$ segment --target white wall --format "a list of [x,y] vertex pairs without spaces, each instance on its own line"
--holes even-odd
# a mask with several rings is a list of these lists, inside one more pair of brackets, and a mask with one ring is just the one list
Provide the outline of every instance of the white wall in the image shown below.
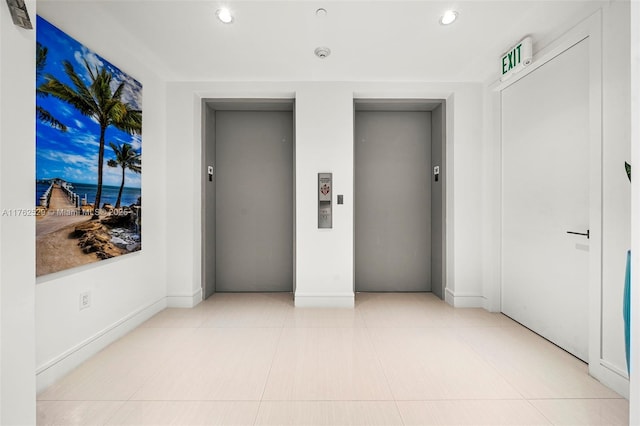
[[[0,215],[0,280],[2,285],[0,291],[0,335],[2,339],[0,356],[1,362],[0,374],[1,412],[0,424],[7,425],[35,424],[34,298],[35,254],[35,220],[33,216],[18,216]],[[0,211],[9,212],[13,209],[28,209],[33,207],[35,166],[34,138],[35,134],[34,82],[35,76],[35,32],[21,29],[13,25],[8,8],[3,3],[0,8],[0,130]],[[35,4],[31,0],[27,3],[30,16],[35,17]]]
[[[2,346],[3,328],[0,324],[0,423],[2,420],[2,394],[3,382],[2,363],[3,359],[2,352],[3,344]],[[0,53],[0,94],[4,83],[2,77],[4,73],[2,68],[3,60],[3,55]],[[2,280],[2,275],[0,272],[0,320],[2,317],[2,287],[3,289]],[[2,134],[0,131],[0,164],[2,164],[3,153],[2,150]],[[3,105],[0,100],[0,130],[1,128],[1,123],[4,118],[3,111]],[[2,41],[5,37],[0,29],[0,49],[3,46]],[[2,244],[0,244],[0,264],[2,261]],[[0,12],[0,18],[1,22],[4,22],[5,17]],[[2,235],[2,222],[0,219],[0,238]],[[0,172],[0,188],[2,188],[2,175]],[[3,204],[1,197],[0,198],[0,208],[2,208]],[[2,24],[3,28],[8,25]],[[0,52],[5,50],[3,48]]]
[[[630,19],[631,41],[629,55],[631,59],[631,138],[632,144],[631,163],[638,169],[640,162],[640,49],[640,3],[635,1],[631,3]],[[640,332],[637,327],[633,327],[632,334],[631,363],[633,367],[631,374],[631,385],[629,402],[630,408],[630,425],[640,425]],[[632,227],[631,231],[632,247],[632,271],[640,271],[640,193],[638,179],[634,178],[632,189]],[[631,307],[631,323],[636,325],[640,323],[640,275],[632,272]]]
[[[631,190],[624,168],[624,162],[630,159],[630,132],[631,120],[629,94],[630,90],[629,47],[629,1],[614,1],[603,6],[600,16],[589,22],[601,21],[602,25],[602,231],[602,301],[597,314],[601,334],[595,339],[597,350],[590,354],[590,372],[597,378],[624,396],[629,394],[624,347],[624,333],[622,317],[622,299],[626,253],[630,245],[630,202]],[[484,207],[483,231],[484,263],[483,288],[492,310],[500,310],[500,245],[499,240],[500,218],[500,129],[498,116],[500,109],[499,96],[492,86],[487,89],[485,103],[485,110],[489,116],[486,122],[485,161],[486,203]],[[558,42],[565,40],[563,35]]]
[[630,46],[629,2],[617,1],[603,8],[603,138],[603,175],[602,258],[603,262],[602,277],[602,341],[601,364],[619,377],[627,377],[624,347],[624,325],[622,315],[622,300],[625,274],[626,252],[631,246],[630,236],[631,216],[631,187],[624,168],[624,161],[630,161],[631,150],[630,137],[631,122],[630,105],[630,61],[628,53]]
[[[353,284],[354,265],[353,257],[353,95],[347,84],[316,83],[304,85],[296,91],[296,281],[295,301],[297,306],[318,305],[343,306],[353,306],[354,301]],[[319,172],[333,172],[333,193],[344,195],[345,205],[333,205],[333,229],[317,229],[317,176]]]
[[[482,140],[482,88],[480,84],[416,83],[301,82],[281,83],[260,82],[246,83],[203,82],[199,83],[169,83],[167,105],[169,118],[167,134],[168,140],[168,198],[174,201],[168,206],[168,222],[175,224],[168,231],[168,304],[175,306],[193,306],[201,299],[201,238],[201,109],[200,98],[245,98],[296,97],[296,305],[349,306],[353,305],[353,98],[398,98],[447,99],[448,191],[447,210],[450,215],[447,221],[448,243],[447,297],[450,303],[467,306],[482,306],[480,242],[480,216],[481,192],[480,179],[482,166],[479,160]],[[318,172],[333,172],[336,193],[345,195],[345,204],[334,206],[334,228],[330,230],[317,230],[316,178]],[[189,217],[184,214],[185,207],[193,210]]]
[[[166,86],[145,64],[136,53],[136,48],[125,34],[117,30],[118,24],[107,19],[93,20],[86,19],[85,11],[72,7],[63,7],[59,4],[41,3],[38,9],[40,15],[138,80],[143,84],[143,136],[142,152],[143,248],[139,252],[39,278],[36,286],[33,272],[29,269],[21,273],[22,285],[33,289],[35,284],[35,307],[37,387],[39,391],[109,343],[166,306],[166,280],[163,267],[166,260],[166,149],[165,122]],[[31,250],[34,245],[34,229],[29,229],[14,238],[24,242]],[[13,176],[13,181],[34,182],[33,168],[21,171]],[[79,311],[79,294],[86,291],[91,291],[91,308]],[[32,150],[19,154],[23,159],[15,164],[33,164],[35,154]],[[19,265],[31,264],[33,257],[24,255]],[[31,184],[27,198],[32,203],[33,191]],[[33,78],[28,83],[33,86]]]

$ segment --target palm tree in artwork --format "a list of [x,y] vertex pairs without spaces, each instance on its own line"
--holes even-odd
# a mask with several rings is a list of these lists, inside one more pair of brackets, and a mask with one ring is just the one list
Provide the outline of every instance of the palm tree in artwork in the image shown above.
[[116,209],[120,208],[122,194],[125,183],[125,171],[128,169],[136,173],[141,173],[141,162],[140,155],[133,149],[131,145],[126,143],[120,146],[110,142],[110,146],[114,153],[116,158],[108,160],[107,165],[110,167],[116,167],[120,166],[122,169],[122,179],[115,207]]
[[86,85],[82,78],[78,75],[69,61],[64,61],[63,64],[66,75],[71,80],[73,87],[62,82],[52,75],[45,75],[46,82],[38,88],[42,92],[55,97],[71,105],[82,114],[92,118],[100,125],[99,142],[97,187],[93,219],[98,219],[102,190],[103,170],[105,143],[105,132],[109,126],[113,126],[129,134],[140,134],[142,129],[142,112],[122,101],[122,97],[125,86],[124,82],[119,83],[114,91],[112,90],[113,76],[106,68],[92,68],[85,59],[84,62],[85,66],[89,74],[90,84]]
[[[64,132],[67,132],[67,127],[61,122],[53,116],[53,114],[43,107],[37,104],[36,111],[38,117],[42,122],[47,124]],[[36,78],[39,79],[42,75],[46,64],[48,52],[48,48],[37,42],[36,59]],[[37,86],[36,91],[37,96],[46,97],[48,94],[44,92]]]

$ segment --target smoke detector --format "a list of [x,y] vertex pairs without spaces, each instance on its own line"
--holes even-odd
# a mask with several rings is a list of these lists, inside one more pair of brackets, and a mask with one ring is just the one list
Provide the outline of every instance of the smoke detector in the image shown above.
[[323,59],[329,56],[331,52],[331,50],[327,47],[317,47],[314,52],[317,57],[321,59]]

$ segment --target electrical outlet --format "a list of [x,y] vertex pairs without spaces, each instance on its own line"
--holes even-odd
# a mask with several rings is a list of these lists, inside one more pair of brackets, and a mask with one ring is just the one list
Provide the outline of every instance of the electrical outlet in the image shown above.
[[90,292],[85,292],[80,294],[80,301],[79,299],[80,304],[79,308],[81,310],[89,308],[91,305],[91,296]]

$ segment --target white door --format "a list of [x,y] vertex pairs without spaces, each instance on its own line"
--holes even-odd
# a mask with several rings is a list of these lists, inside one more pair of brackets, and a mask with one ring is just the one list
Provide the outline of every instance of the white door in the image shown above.
[[568,232],[588,233],[589,225],[589,82],[588,40],[583,40],[502,91],[502,180],[503,184],[502,239],[502,312],[583,360],[588,362],[588,298],[589,238]]

